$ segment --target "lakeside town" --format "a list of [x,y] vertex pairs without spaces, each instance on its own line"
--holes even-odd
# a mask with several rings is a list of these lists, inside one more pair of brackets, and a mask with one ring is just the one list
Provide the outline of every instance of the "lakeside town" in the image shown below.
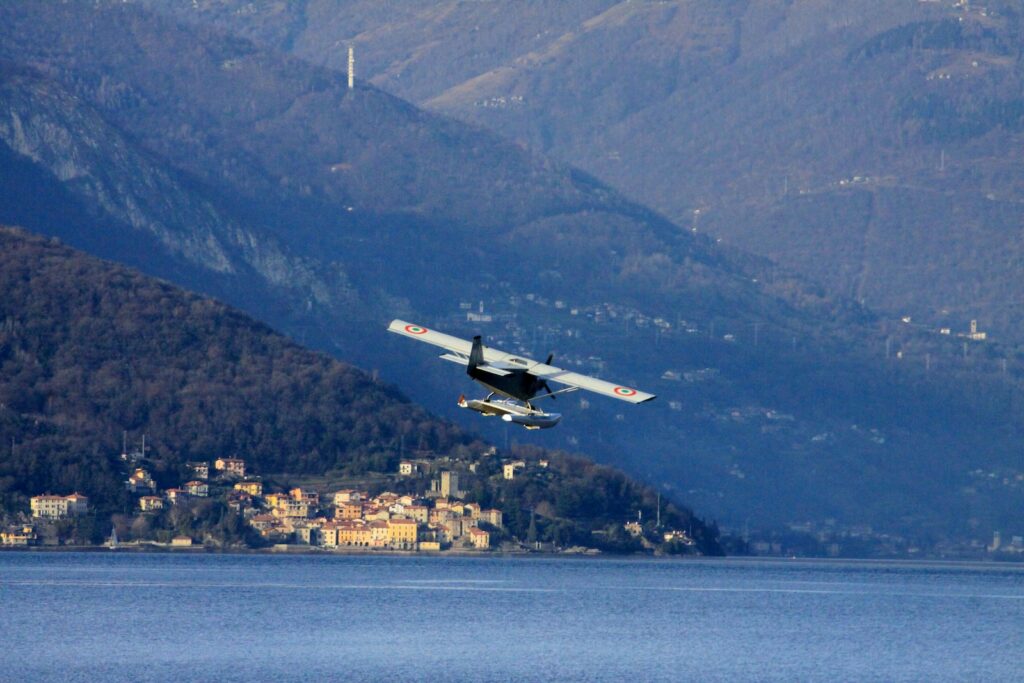
[[[548,459],[499,458],[492,447],[482,458],[438,457],[399,460],[397,470],[362,485],[325,492],[301,485],[279,490],[251,472],[243,458],[221,457],[209,462],[187,462],[188,481],[161,490],[141,451],[120,455],[129,476],[124,485],[134,507],[129,513],[112,515],[109,533],[101,536],[95,528],[82,534],[77,522],[94,518],[94,509],[87,495],[43,493],[30,498],[28,515],[21,514],[0,530],[0,547],[105,545],[112,548],[226,548],[319,549],[331,551],[480,552],[567,552],[593,555],[608,547],[607,537],[620,535],[628,550],[685,554],[695,552],[696,543],[686,531],[662,525],[660,498],[654,519],[643,524],[643,512],[622,511],[625,522],[591,532],[598,541],[584,545],[573,543],[580,535],[550,530],[551,506],[541,503],[539,512],[532,510],[522,538],[506,527],[504,511],[466,498],[480,498],[485,480],[510,486],[533,480],[550,481],[557,478]],[[462,489],[467,478],[472,480],[474,492]],[[197,522],[217,516],[217,526]]]

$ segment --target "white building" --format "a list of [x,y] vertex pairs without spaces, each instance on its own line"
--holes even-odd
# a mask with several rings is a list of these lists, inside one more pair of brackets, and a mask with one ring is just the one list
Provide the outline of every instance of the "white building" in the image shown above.
[[88,513],[88,497],[77,493],[66,496],[48,495],[33,496],[30,500],[30,506],[33,518],[59,518],[84,515]]

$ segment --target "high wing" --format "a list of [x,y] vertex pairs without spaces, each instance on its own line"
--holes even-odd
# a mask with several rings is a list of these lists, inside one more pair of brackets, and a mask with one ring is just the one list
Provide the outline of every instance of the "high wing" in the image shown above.
[[[468,365],[473,342],[397,319],[389,324],[389,331],[443,348],[449,352],[439,357],[463,365]],[[536,361],[518,358],[518,357],[484,346],[484,364],[478,368],[499,375],[506,375],[515,370],[525,370]]]
[[[484,364],[478,368],[499,375],[506,375],[514,371],[523,371],[542,379],[593,392],[632,403],[641,403],[655,399],[655,395],[625,386],[570,371],[484,346]],[[472,342],[401,320],[395,319],[389,326],[389,331],[443,348],[447,351],[441,358],[468,366]]]
[[633,388],[578,373],[568,371],[542,363],[530,361],[534,364],[526,370],[531,374],[545,380],[552,381],[636,404],[653,400],[657,396]]

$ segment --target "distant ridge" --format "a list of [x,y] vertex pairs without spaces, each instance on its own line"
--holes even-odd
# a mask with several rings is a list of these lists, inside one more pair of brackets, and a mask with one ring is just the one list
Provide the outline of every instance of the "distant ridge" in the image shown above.
[[831,293],[863,299],[872,308],[963,329],[972,318],[1006,338],[1024,342],[1018,267],[1024,248],[1020,235],[1024,170],[1017,153],[1024,133],[1024,16],[1018,1],[973,2],[894,0],[711,2],[533,2],[519,6],[512,22],[501,3],[440,3],[418,0],[389,4],[387,13],[374,1],[269,5],[243,13],[244,0],[192,4],[148,0],[149,6],[195,23],[212,23],[319,64],[345,67],[337,41],[358,46],[361,73],[379,87],[430,108],[488,128],[580,167],[686,226],[696,219],[701,229],[788,266],[826,285]]

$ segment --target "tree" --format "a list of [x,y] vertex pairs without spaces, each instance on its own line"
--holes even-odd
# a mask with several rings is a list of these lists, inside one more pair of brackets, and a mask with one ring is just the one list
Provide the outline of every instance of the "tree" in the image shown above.
[[529,527],[527,531],[526,538],[527,542],[532,546],[537,542],[538,536],[535,513],[531,510],[530,517]]

